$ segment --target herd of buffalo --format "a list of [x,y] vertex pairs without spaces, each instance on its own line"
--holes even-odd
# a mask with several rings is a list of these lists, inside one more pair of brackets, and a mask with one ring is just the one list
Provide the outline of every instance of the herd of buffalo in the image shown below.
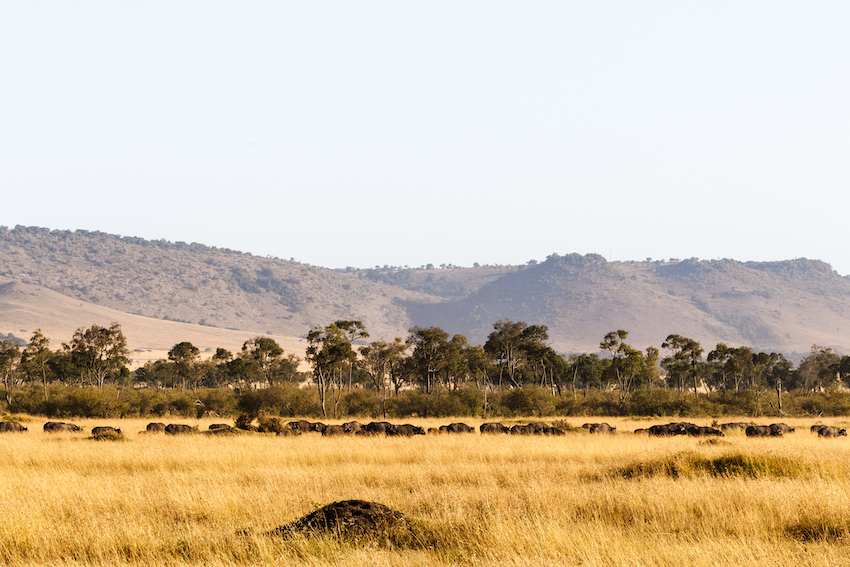
[[[419,426],[408,424],[394,424],[387,422],[372,422],[365,424],[355,421],[335,425],[299,420],[287,423],[278,431],[277,435],[299,435],[315,432],[325,436],[355,435],[368,436],[407,436],[435,434],[475,433],[475,427],[462,423],[454,423],[426,430]],[[724,436],[724,431],[743,430],[748,437],[780,437],[796,430],[783,423],[762,425],[740,422],[723,423],[718,428],[701,426],[686,422],[672,422],[664,425],[654,425],[648,428],[635,430],[634,434],[653,436],[670,436],[685,435],[698,437],[713,436]],[[480,425],[479,430],[481,434],[546,435],[565,436],[564,430],[542,422],[534,422],[510,427],[494,422]],[[182,424],[149,423],[143,433],[187,434],[198,432],[198,428]],[[49,421],[43,425],[44,432],[82,432],[83,428],[71,423]],[[832,437],[847,436],[846,429],[823,425],[814,425],[809,429],[821,437]],[[606,423],[586,423],[581,428],[592,434],[615,434],[617,428]],[[0,432],[22,432],[28,429],[17,421],[0,422]],[[105,426],[92,428],[92,437],[121,434],[121,429]],[[226,424],[213,424],[204,433],[214,434],[234,431],[233,427]]]

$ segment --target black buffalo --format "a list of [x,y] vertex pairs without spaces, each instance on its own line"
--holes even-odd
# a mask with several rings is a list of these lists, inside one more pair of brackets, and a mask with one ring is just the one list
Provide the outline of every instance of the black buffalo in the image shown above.
[[164,433],[166,430],[166,424],[162,423],[149,423],[146,427],[146,431],[150,433]]
[[393,436],[405,436],[424,435],[426,434],[425,430],[421,427],[409,424],[401,424],[399,425],[391,425],[386,431],[386,435]]
[[495,434],[506,434],[510,432],[510,429],[506,426],[500,423],[483,423],[479,428],[480,433]]
[[363,424],[357,421],[353,421],[351,422],[343,423],[342,426],[346,434],[356,434],[363,429]]
[[360,434],[365,435],[386,435],[389,427],[390,428],[394,427],[391,423],[387,422],[370,422],[364,426],[361,430]]
[[669,424],[652,425],[648,430],[649,435],[654,436],[664,436],[683,435],[687,433],[686,428],[680,424],[674,423]]
[[616,433],[616,427],[612,426],[606,423],[596,423],[591,425],[589,429],[589,433],[594,434],[612,434]]
[[438,429],[442,433],[475,433],[475,428],[468,425],[464,423],[453,423],[451,424],[442,426]]
[[747,437],[763,437],[778,436],[782,436],[781,432],[771,429],[770,426],[754,426],[748,426],[745,431]]
[[[770,424],[771,431],[775,436],[780,436],[788,433],[792,433],[796,430],[790,427],[786,424],[782,423]],[[780,433],[778,435],[774,432]]]
[[840,429],[836,427],[828,426],[821,426],[818,431],[818,435],[822,437],[830,437],[847,436],[847,431],[843,428]]
[[322,436],[335,436],[344,435],[345,431],[342,425],[326,425],[321,432]]
[[530,435],[534,434],[534,428],[529,425],[521,425],[517,424],[510,428],[510,433],[513,435]]
[[165,431],[166,433],[171,435],[186,434],[190,434],[196,431],[196,429],[190,426],[182,424],[170,424],[166,426]]
[[708,427],[695,426],[687,428],[687,434],[690,436],[724,436],[724,434],[721,430],[714,428]]
[[27,428],[17,422],[7,421],[9,422],[0,422],[0,432],[20,432],[27,431]]
[[48,422],[44,424],[44,432],[77,432],[82,431],[82,428],[74,424],[61,422]]

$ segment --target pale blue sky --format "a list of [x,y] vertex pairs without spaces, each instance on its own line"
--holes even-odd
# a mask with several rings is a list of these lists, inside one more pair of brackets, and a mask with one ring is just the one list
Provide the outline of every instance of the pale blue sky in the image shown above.
[[599,253],[613,260],[728,257],[740,260],[823,259],[843,275],[850,274],[846,219],[850,205],[850,3],[761,1],[663,2],[437,2],[176,2],[0,1],[0,225],[96,230],[130,236],[202,243],[330,267],[389,265],[521,263],[556,253]]

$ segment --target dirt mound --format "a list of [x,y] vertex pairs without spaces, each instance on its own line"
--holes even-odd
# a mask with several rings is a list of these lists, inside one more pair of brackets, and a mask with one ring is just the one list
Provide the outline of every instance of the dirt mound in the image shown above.
[[317,535],[323,533],[329,533],[348,538],[391,539],[400,532],[407,532],[410,528],[410,522],[403,514],[379,503],[360,500],[347,500],[330,504],[311,513],[293,522],[273,530],[268,534],[286,537],[298,534],[309,535]]

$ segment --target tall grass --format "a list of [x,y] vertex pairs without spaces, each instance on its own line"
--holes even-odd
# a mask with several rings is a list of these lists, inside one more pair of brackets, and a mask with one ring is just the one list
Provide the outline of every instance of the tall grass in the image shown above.
[[[658,439],[622,433],[610,437],[576,433],[561,437],[528,437],[468,435],[403,438],[323,438],[315,434],[295,438],[258,435],[216,437],[197,435],[182,437],[136,435],[145,422],[129,420],[119,423],[127,440],[111,442],[88,440],[86,434],[44,435],[37,420],[30,423],[29,433],[0,435],[0,564],[19,565],[540,565],[833,565],[850,563],[850,442],[845,439],[819,439],[803,429],[782,439],[749,439],[738,434],[712,444],[685,437]],[[409,541],[344,541],[331,536],[275,538],[263,534],[330,502],[352,498],[379,501],[416,520],[416,531]],[[621,431],[639,426],[627,420],[607,420]]]

